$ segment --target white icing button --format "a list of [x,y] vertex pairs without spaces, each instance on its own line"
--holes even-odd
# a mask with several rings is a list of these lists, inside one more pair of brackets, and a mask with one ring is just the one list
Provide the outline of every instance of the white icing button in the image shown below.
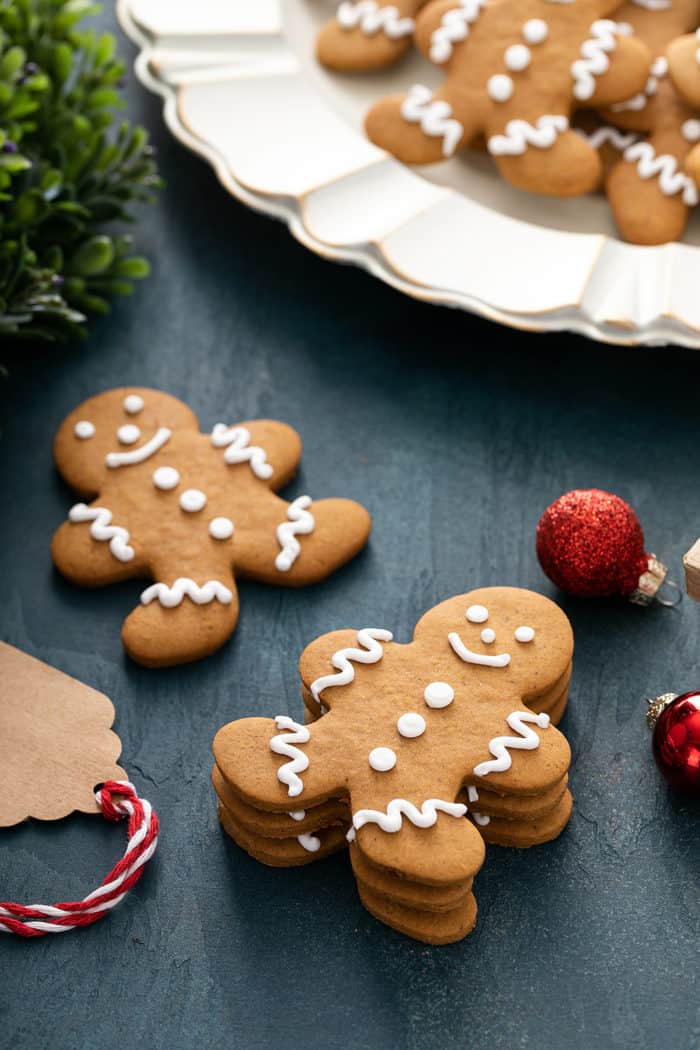
[[411,712],[401,715],[397,722],[397,728],[400,735],[407,738],[415,738],[420,736],[425,732],[426,726],[424,718],[418,713]]
[[528,626],[520,626],[514,631],[515,638],[518,642],[525,643],[531,642],[535,636],[535,632],[533,628]]
[[681,125],[681,132],[684,138],[690,143],[695,143],[700,141],[700,120],[696,119],[688,119]]
[[209,522],[209,533],[212,538],[219,540],[224,540],[228,539],[233,535],[234,529],[234,525],[232,521],[225,517],[216,517]]
[[206,505],[207,499],[206,495],[198,489],[187,489],[180,495],[180,507],[187,512],[196,512],[201,510]]
[[488,611],[483,605],[471,605],[466,612],[466,617],[469,622],[478,624],[485,622],[488,618]]
[[394,751],[386,747],[377,747],[372,750],[369,755],[369,763],[372,769],[381,772],[389,771],[395,767],[397,759]]
[[74,427],[74,432],[75,436],[83,440],[91,438],[95,434],[96,430],[95,425],[91,422],[87,420],[81,420],[76,423]]
[[528,47],[522,44],[514,44],[507,48],[504,55],[504,63],[509,70],[517,72],[525,69],[529,66],[531,59],[531,53]]
[[118,428],[117,435],[118,439],[121,444],[130,445],[136,443],[142,434],[139,427],[133,424],[124,424]]
[[481,633],[481,640],[486,644],[491,644],[495,641],[496,635],[494,630],[490,628],[484,628]]
[[431,708],[438,709],[448,706],[453,700],[455,695],[454,690],[448,683],[440,682],[432,682],[426,688],[424,692],[424,699],[427,706]]
[[505,102],[509,100],[513,94],[514,86],[512,79],[508,76],[504,74],[495,74],[488,79],[487,86],[487,92],[490,98],[497,102]]
[[123,402],[123,408],[126,413],[131,415],[139,413],[144,407],[144,401],[142,397],[135,394],[126,396]]
[[524,24],[522,32],[523,38],[528,44],[535,45],[543,42],[547,39],[548,33],[548,28],[547,24],[544,20],[535,18],[529,20]]
[[303,810],[290,811],[288,815],[292,819],[296,821],[300,821],[304,819],[306,815],[306,811],[302,809]]
[[171,490],[177,486],[180,480],[179,472],[173,467],[164,466],[156,469],[152,476],[153,483],[156,488],[166,491]]

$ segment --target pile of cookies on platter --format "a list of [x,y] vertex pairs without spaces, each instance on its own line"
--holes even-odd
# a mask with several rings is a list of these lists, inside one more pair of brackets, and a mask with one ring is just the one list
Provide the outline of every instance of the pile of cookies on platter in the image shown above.
[[466,145],[488,150],[504,180],[523,190],[567,198],[599,190],[606,192],[621,237],[635,244],[660,244],[681,238],[691,210],[700,200],[700,1],[692,0],[592,0],[344,0],[333,19],[322,28],[317,43],[317,57],[327,68],[345,73],[377,70],[397,62],[414,44],[429,61],[445,70],[445,82],[435,91],[416,83],[404,94],[381,98],[367,113],[365,127],[370,139],[405,163],[423,165],[444,160]]
[[452,598],[429,610],[418,622],[412,642],[399,645],[385,629],[341,630],[319,637],[303,651],[299,665],[307,721],[301,725],[288,716],[243,718],[223,727],[215,737],[213,780],[222,828],[247,852],[268,866],[302,866],[347,846],[361,901],[376,918],[421,941],[440,945],[462,939],[476,923],[476,904],[471,885],[485,858],[485,842],[518,847],[534,846],[555,838],[567,825],[573,804],[567,787],[570,751],[565,737],[554,728],[566,708],[574,641],[567,617],[553,602],[529,590],[492,586]]

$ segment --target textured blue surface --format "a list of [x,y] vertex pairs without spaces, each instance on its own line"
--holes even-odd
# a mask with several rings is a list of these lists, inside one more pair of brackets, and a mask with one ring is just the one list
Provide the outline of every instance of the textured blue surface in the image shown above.
[[[699,1050],[697,807],[669,792],[652,767],[643,697],[700,684],[700,605],[642,611],[626,604],[563,602],[574,624],[577,646],[570,707],[562,726],[573,746],[574,816],[558,842],[525,852],[491,848],[476,882],[479,926],[463,944],[435,950],[408,940],[374,921],[360,906],[345,855],[297,871],[269,870],[253,862],[219,832],[209,780],[211,736],[225,721],[252,713],[302,715],[295,661],[306,642],[336,626],[384,625],[405,641],[422,611],[445,597],[479,584],[513,583],[555,594],[533,556],[534,526],[543,508],[566,488],[601,485],[632,501],[645,525],[649,546],[681,576],[681,556],[700,532],[698,474],[700,356],[681,350],[616,351],[569,337],[524,335],[407,300],[363,274],[311,257],[283,228],[229,200],[206,167],[173,143],[162,128],[158,104],[132,84],[130,110],[153,130],[169,189],[139,225],[139,243],[155,262],[153,277],[95,329],[87,345],[26,358],[3,387],[0,489],[3,495],[0,636],[109,694],[116,705],[124,765],[162,817],[162,844],[152,869],[114,916],[88,931],[34,943],[0,940],[0,1045],[4,1050],[153,1048],[418,1048]],[[207,428],[217,420],[271,415],[296,425],[306,442],[302,473],[289,491],[352,496],[370,507],[376,525],[369,550],[325,585],[298,592],[242,585],[240,625],[232,643],[205,663],[154,673],[131,664],[122,653],[118,628],[138,596],[138,583],[90,593],[68,586],[51,570],[48,541],[73,499],[51,468],[51,441],[59,421],[83,397],[120,383],[162,386],[191,404]],[[86,816],[50,825],[32,824],[0,833],[0,897],[27,901],[79,897],[106,871],[123,847],[123,831]]]

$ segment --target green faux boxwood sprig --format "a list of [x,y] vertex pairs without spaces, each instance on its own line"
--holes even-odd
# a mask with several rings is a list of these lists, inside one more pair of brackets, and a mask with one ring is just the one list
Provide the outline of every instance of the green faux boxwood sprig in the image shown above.
[[115,111],[124,105],[118,91],[125,66],[114,57],[115,39],[78,26],[81,20],[100,11],[90,0],[0,0],[0,345],[21,338],[61,341],[84,333],[87,313],[107,313],[110,296],[131,293],[134,279],[148,275],[148,261],[131,253],[131,237],[108,232],[110,223],[130,221],[133,202],[151,202],[160,182],[146,131],[125,121],[115,125]]

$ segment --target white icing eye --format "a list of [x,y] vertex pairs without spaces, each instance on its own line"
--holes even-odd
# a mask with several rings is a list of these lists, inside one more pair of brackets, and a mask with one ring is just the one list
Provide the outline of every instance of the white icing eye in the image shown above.
[[481,605],[471,605],[466,612],[466,617],[469,622],[477,624],[485,622],[488,618],[489,614],[487,609]]
[[225,517],[216,517],[210,521],[208,530],[211,537],[218,540],[227,540],[233,535],[234,529],[234,525],[232,521]]
[[131,415],[138,414],[144,407],[144,401],[142,397],[136,394],[132,394],[125,397],[123,403],[123,408],[126,413]]
[[518,642],[525,643],[531,642],[535,636],[535,632],[533,628],[529,626],[519,626],[514,633],[515,638]]
[[182,492],[179,502],[181,507],[184,511],[192,513],[200,511],[207,504],[207,497],[202,491],[195,489],[188,489]]
[[524,25],[522,32],[523,39],[529,44],[534,45],[544,42],[548,36],[548,27],[546,22],[542,19],[529,19]]
[[95,434],[96,430],[95,425],[91,422],[87,420],[77,421],[74,427],[74,435],[78,438],[83,440],[91,438]]
[[172,490],[179,484],[180,478],[179,472],[173,467],[164,466],[156,469],[152,476],[152,480],[155,487],[161,490],[166,491]]
[[504,57],[504,63],[509,70],[516,72],[524,70],[529,66],[531,59],[531,53],[528,47],[522,44],[516,44],[508,47],[505,52]]
[[117,435],[120,444],[129,445],[136,443],[142,434],[139,427],[133,424],[124,424],[118,428]]
[[424,718],[418,713],[411,712],[401,715],[397,721],[397,728],[400,735],[406,738],[415,738],[420,736],[426,731],[426,724]]
[[424,699],[427,706],[434,709],[440,709],[448,706],[454,699],[455,694],[453,689],[448,683],[440,682],[432,682],[426,688],[424,692]]
[[498,102],[505,102],[509,100],[513,94],[514,86],[512,79],[508,76],[504,74],[495,74],[488,79],[487,86],[487,93],[492,100]]
[[369,755],[369,763],[372,769],[376,771],[383,772],[389,771],[395,767],[397,759],[395,753],[392,749],[385,747],[377,747],[372,750]]
[[496,635],[494,630],[490,628],[484,628],[481,633],[481,640],[486,644],[491,644],[495,641]]
[[700,120],[696,119],[688,119],[681,125],[681,132],[686,141],[690,143],[695,143],[700,141]]

